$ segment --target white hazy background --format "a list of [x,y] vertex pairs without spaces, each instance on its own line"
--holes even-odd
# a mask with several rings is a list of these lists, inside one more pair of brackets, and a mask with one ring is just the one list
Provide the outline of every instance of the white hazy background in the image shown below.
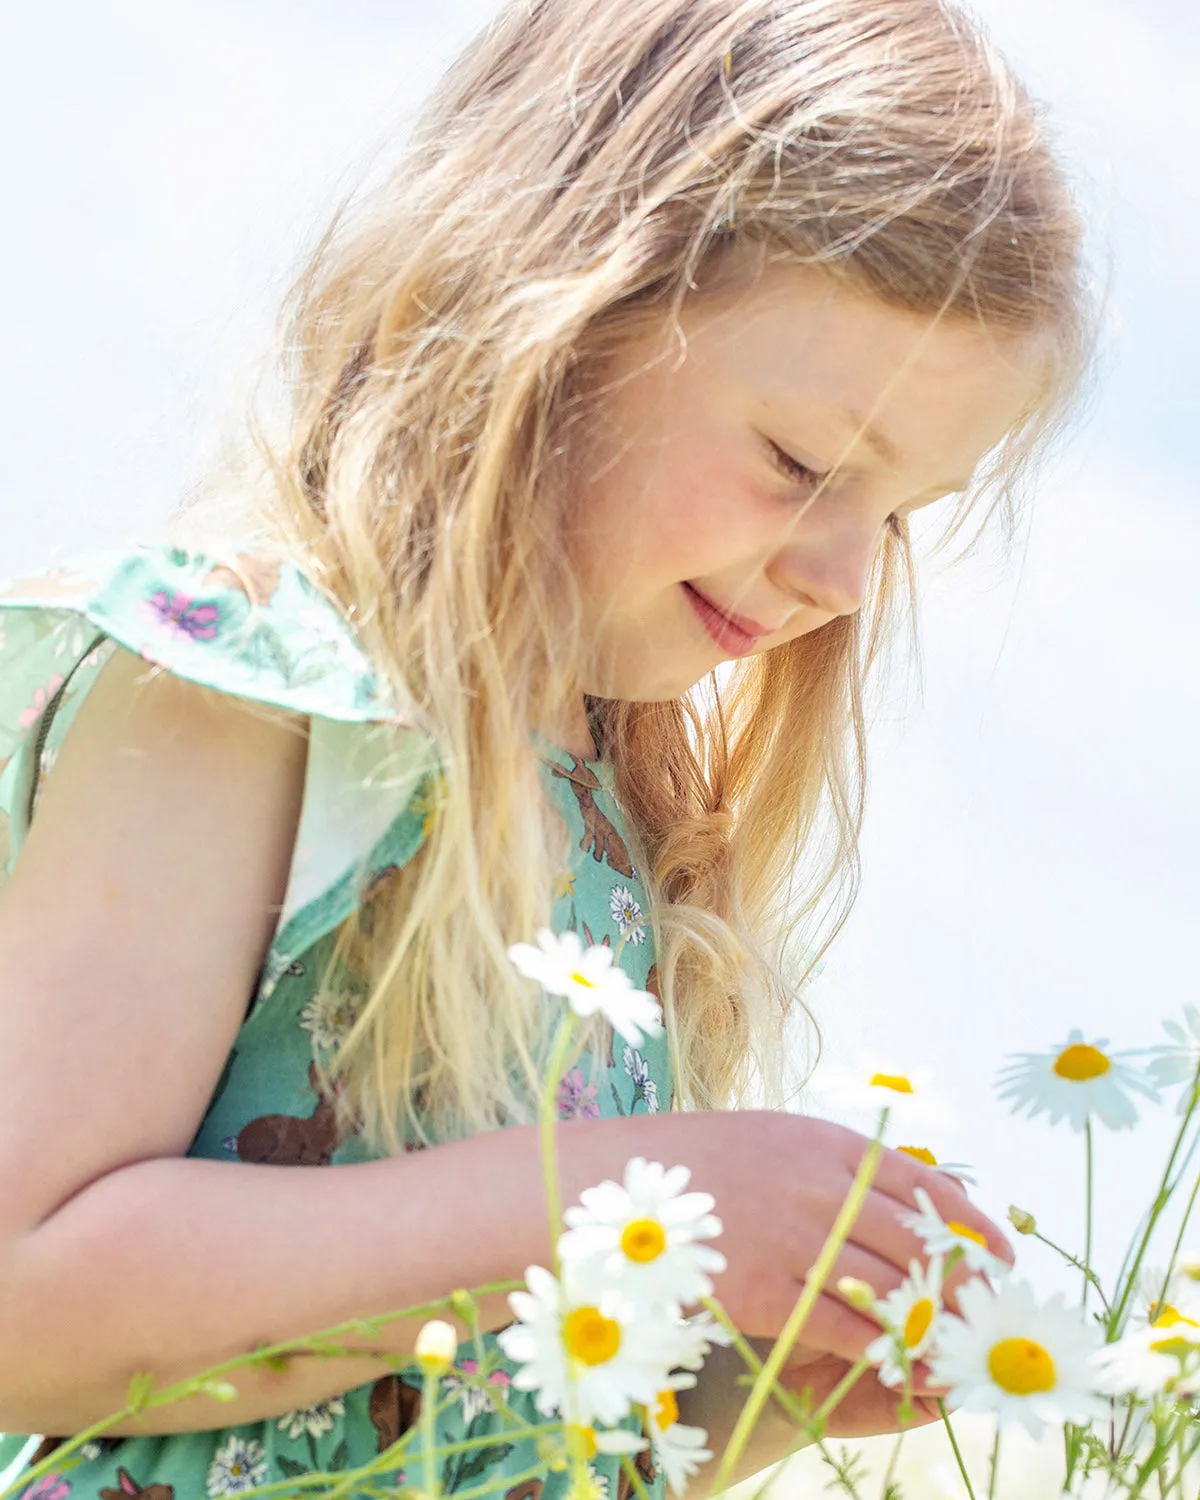
[[[1159,1041],[1159,1019],[1196,998],[1200,731],[1195,668],[1200,596],[1194,582],[1200,535],[1192,473],[1197,428],[1195,248],[1200,241],[1192,143],[1200,126],[1200,19],[1190,0],[990,0],[976,7],[1052,114],[1093,225],[1093,254],[1109,305],[1104,367],[1090,419],[1042,481],[1022,548],[1005,560],[994,547],[953,570],[930,568],[924,614],[924,696],[899,685],[879,714],[861,899],[814,996],[832,1059],[852,1064],[866,1050],[897,1072],[928,1066],[954,1120],[924,1137],[940,1157],[974,1165],[978,1202],[999,1221],[1016,1200],[1058,1241],[1082,1249],[1082,1138],[1010,1118],[991,1093],[1004,1054],[1059,1045],[1072,1025],[1119,1048]],[[487,0],[325,0],[50,0],[5,8],[6,45],[0,58],[0,149],[7,200],[0,246],[5,355],[0,391],[0,576],[35,570],[83,551],[153,535],[211,458],[271,337],[277,303],[293,266],[359,171],[394,142],[437,71],[492,9]],[[1135,1133],[1098,1135],[1097,1266],[1110,1277],[1161,1168],[1171,1115],[1154,1109]],[[1021,1240],[1019,1262],[1045,1291],[1079,1285],[1041,1246]],[[955,1494],[951,1482],[931,1479],[926,1494]]]

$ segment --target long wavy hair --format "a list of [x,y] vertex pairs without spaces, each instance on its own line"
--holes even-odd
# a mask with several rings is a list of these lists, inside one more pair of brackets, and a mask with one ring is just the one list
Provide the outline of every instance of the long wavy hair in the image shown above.
[[[722,255],[751,243],[796,266],[818,266],[899,309],[979,324],[1002,335],[1049,331],[1055,353],[1038,398],[990,460],[970,498],[973,514],[1010,508],[1020,478],[1062,422],[1087,359],[1092,321],[1081,263],[1079,219],[1037,110],[971,19],[939,0],[510,0],[437,85],[393,174],[340,211],[293,289],[285,329],[290,412],[282,432],[258,439],[266,460],[258,519],[345,612],[402,705],[402,726],[438,746],[438,803],[421,853],[382,885],[342,932],[333,984],[357,972],[369,997],[334,1066],[359,1126],[383,1149],[396,1150],[418,1114],[444,1136],[529,1116],[540,1057],[537,1014],[505,951],[547,921],[554,882],[568,860],[565,831],[543,795],[530,727],[559,721],[581,678],[577,599],[563,544],[572,442],[606,359],[625,340],[676,316]],[[904,524],[884,534],[863,609],[721,672],[679,701],[589,703],[653,899],[660,982],[674,1047],[679,1101],[701,1109],[781,1096],[786,1031],[808,965],[837,929],[853,897],[865,777],[863,682],[908,611],[912,573]]]

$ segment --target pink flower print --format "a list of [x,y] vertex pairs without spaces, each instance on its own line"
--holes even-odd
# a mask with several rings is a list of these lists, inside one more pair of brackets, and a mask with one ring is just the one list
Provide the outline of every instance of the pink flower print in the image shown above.
[[37,689],[31,705],[21,712],[18,719],[19,726],[26,730],[33,728],[64,681],[63,675],[54,675],[45,686]]
[[70,1495],[71,1487],[59,1473],[51,1471],[43,1475],[23,1492],[21,1500],[64,1500]]
[[578,1119],[595,1119],[600,1117],[600,1108],[597,1098],[597,1087],[595,1083],[584,1083],[582,1071],[577,1065],[566,1073],[560,1081],[557,1097],[558,1118],[565,1120]]
[[216,638],[220,616],[219,606],[211,603],[197,603],[192,596],[177,592],[170,594],[165,590],[159,590],[143,603],[143,611],[151,620],[176,634],[185,636],[194,641],[209,641]]

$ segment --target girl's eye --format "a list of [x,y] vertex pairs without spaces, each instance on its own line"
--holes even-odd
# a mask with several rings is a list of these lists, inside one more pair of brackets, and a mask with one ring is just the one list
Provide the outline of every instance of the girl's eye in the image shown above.
[[768,440],[769,449],[775,466],[789,479],[809,487],[815,487],[828,477],[796,459],[772,441]]

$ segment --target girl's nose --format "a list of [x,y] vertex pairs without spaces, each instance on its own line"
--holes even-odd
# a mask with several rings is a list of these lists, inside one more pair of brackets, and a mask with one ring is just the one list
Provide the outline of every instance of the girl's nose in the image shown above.
[[779,553],[769,574],[777,587],[825,614],[836,616],[852,614],[862,608],[870,576],[883,534],[860,526],[840,529],[834,534],[797,534],[789,546]]

